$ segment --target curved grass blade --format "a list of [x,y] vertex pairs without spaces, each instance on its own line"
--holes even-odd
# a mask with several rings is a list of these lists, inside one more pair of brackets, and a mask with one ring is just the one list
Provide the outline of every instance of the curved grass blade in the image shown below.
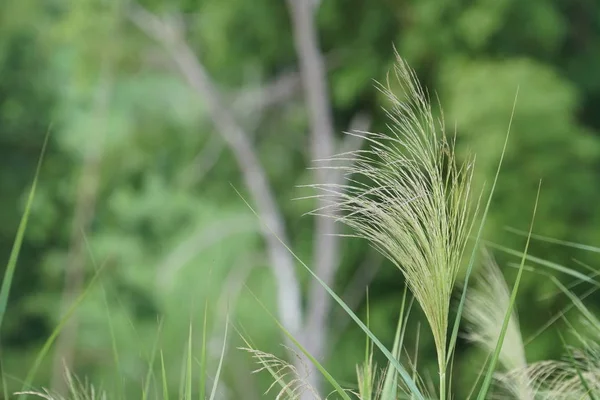
[[505,139],[495,175],[478,230],[472,252],[466,272],[464,281],[463,288],[454,323],[448,349],[446,362],[449,363],[452,359],[456,342],[458,336],[458,332],[463,311],[469,280],[471,275],[479,245],[491,203],[503,162],[506,151],[516,107],[519,90],[519,86],[517,89],[513,106]]
[[[478,396],[478,400],[485,400],[500,354],[504,340],[512,314],[513,309],[525,262],[526,256],[530,241],[530,237],[528,235],[520,266],[512,291],[509,304],[504,319],[497,343],[492,357],[481,389]],[[541,185],[541,181],[539,182],[537,193],[529,232],[531,233],[533,229],[538,204]]]
[[80,305],[87,296],[96,283],[107,264],[105,262],[95,273],[90,282],[83,292],[81,293],[71,305],[54,330],[48,339],[47,339],[35,360],[24,381],[22,391],[29,390],[32,382],[42,362],[56,339],[62,330],[64,326]]
[[[537,234],[531,234],[532,239],[533,239],[553,244],[556,244],[564,246],[596,253],[600,253],[600,247],[593,246],[559,239]],[[521,236],[525,236],[528,234],[521,230],[510,227],[504,227],[507,231]]]
[[[393,355],[377,338],[336,293],[305,264],[275,233],[270,227],[265,224],[267,228],[296,260],[304,267],[334,299],[354,321],[369,337],[386,357],[398,372],[409,389],[418,400],[424,400],[424,398],[414,381],[406,370]],[[257,213],[236,188],[232,186],[236,192],[252,212],[255,216],[259,217]],[[286,329],[285,334],[294,342],[297,342]],[[277,323],[283,330],[284,328],[278,321]],[[259,219],[264,225],[264,221]],[[317,367],[321,364],[315,364]],[[347,395],[342,391],[346,397]],[[276,321],[275,317],[272,316]]]
[[294,337],[277,319],[266,307],[258,298],[255,294],[250,291],[251,294],[255,299],[261,306],[265,311],[274,321],[282,331],[285,335],[315,366],[321,373],[325,378],[334,388],[337,393],[345,400],[351,400],[351,399],[343,388],[339,384],[330,374],[317,359],[312,356]]
[[597,400],[593,393],[592,389],[585,378],[575,360],[574,356],[572,352],[561,333],[557,330],[558,335],[565,350],[567,352],[568,358],[572,368],[574,368],[581,383],[584,388],[586,393],[590,400]]
[[49,139],[50,130],[48,130],[43,143],[40,157],[38,161],[33,181],[27,200],[24,212],[20,221],[16,236],[9,258],[0,290],[0,328],[1,328],[8,301],[9,294],[21,247],[23,242],[26,229],[38,182],[39,175]]
[[554,262],[548,261],[541,258],[526,254],[522,252],[488,241],[483,241],[487,246],[518,257],[525,257],[529,261],[565,274],[586,282],[598,287],[600,287],[600,283],[586,275],[577,271]]

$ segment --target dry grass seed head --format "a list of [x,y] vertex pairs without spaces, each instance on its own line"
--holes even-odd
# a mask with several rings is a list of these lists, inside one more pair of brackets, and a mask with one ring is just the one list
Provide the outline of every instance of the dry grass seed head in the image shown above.
[[[278,385],[282,388],[277,394],[276,400],[293,400],[300,399],[305,392],[310,392],[314,397],[314,399],[320,399],[318,392],[308,383],[308,368],[306,368],[303,375],[293,364],[279,358],[273,354],[250,348],[239,348],[242,350],[248,351],[260,366],[260,367],[253,372],[256,373],[266,370],[275,378],[274,382],[270,385],[265,394],[271,392],[274,387]],[[303,360],[299,355],[294,352],[297,357]],[[294,351],[288,348],[287,350]]]
[[312,185],[320,191],[319,197],[331,200],[330,206],[314,211],[319,214],[332,216],[351,227],[356,232],[355,236],[365,238],[401,270],[414,296],[423,310],[433,333],[438,355],[439,370],[445,369],[449,303],[472,223],[472,216],[470,202],[473,158],[459,165],[454,157],[454,144],[447,140],[442,123],[436,124],[426,95],[417,80],[413,71],[398,57],[395,76],[403,91],[401,98],[393,94],[391,89],[380,88],[391,104],[387,113],[391,122],[388,126],[391,134],[369,133],[353,133],[364,136],[369,145],[367,149],[344,154],[331,158],[329,168],[341,170],[348,179],[344,185]]

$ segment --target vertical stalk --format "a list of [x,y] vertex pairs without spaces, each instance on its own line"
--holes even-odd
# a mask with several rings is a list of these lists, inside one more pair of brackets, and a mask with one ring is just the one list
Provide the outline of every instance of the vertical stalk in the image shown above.
[[446,374],[444,369],[444,371],[440,370],[440,381],[439,385],[440,391],[440,400],[446,400]]
[[445,362],[446,356],[446,343],[441,347],[442,351],[438,356],[439,381],[439,400],[446,400],[448,396],[447,393],[447,384],[446,379],[447,363]]

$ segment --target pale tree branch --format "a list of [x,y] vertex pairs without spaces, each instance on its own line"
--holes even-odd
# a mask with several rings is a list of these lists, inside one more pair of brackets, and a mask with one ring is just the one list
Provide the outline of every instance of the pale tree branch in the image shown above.
[[258,87],[243,89],[235,94],[234,106],[241,110],[249,110],[252,114],[258,110],[263,110],[285,102],[294,96],[299,90],[301,86],[301,80],[297,71],[289,71],[281,74],[271,81]]
[[[333,118],[327,84],[325,61],[319,46],[314,15],[318,4],[311,0],[287,0],[296,51],[298,57],[304,92],[310,123],[311,136],[310,140],[311,156],[314,160],[322,160],[333,156],[336,150]],[[317,360],[323,359],[328,333],[328,317],[331,306],[331,298],[318,281],[313,280],[309,288],[304,336],[307,341],[307,348]],[[334,218],[316,215],[313,251],[313,270],[327,286],[332,286],[339,263],[339,238]],[[334,175],[329,169],[317,168],[315,175],[317,185],[331,184]],[[320,386],[317,374],[312,373],[309,377],[310,383],[317,391]],[[324,199],[319,198],[317,208],[326,207]]]
[[235,119],[232,112],[225,104],[205,68],[180,33],[169,23],[137,5],[129,9],[129,17],[142,31],[162,45],[176,65],[187,82],[206,102],[212,122],[234,155],[252,200],[262,221],[261,228],[265,240],[271,268],[277,283],[278,316],[282,324],[295,335],[299,335],[302,321],[301,293],[295,270],[295,264],[292,257],[279,240],[287,242],[283,218],[275,200],[264,170],[246,133]]
[[366,138],[365,134],[371,128],[372,119],[370,115],[364,112],[359,112],[354,116],[350,122],[348,133],[340,145],[338,153],[350,153],[361,149]]
[[[338,150],[335,137],[331,102],[328,90],[325,61],[319,45],[317,28],[314,16],[320,2],[312,0],[287,0],[293,31],[294,41],[299,62],[311,131],[311,155],[314,160],[324,160],[333,156]],[[333,286],[335,278],[340,262],[339,237],[334,215],[326,216],[318,215],[315,222],[313,265],[315,273],[329,286]],[[317,280],[313,280],[309,288],[308,305],[306,315],[305,335],[308,347],[314,357],[321,360],[325,355],[328,333],[328,318],[331,307],[332,299]],[[342,172],[326,168],[316,168],[316,185],[343,183],[344,177]],[[349,151],[362,147],[362,139],[349,135],[347,141],[341,146],[343,151]],[[361,114],[353,122],[360,129],[369,124],[369,118]],[[337,199],[327,198],[318,198],[317,208],[323,208]],[[318,380],[316,376],[312,379],[313,386],[318,387]]]

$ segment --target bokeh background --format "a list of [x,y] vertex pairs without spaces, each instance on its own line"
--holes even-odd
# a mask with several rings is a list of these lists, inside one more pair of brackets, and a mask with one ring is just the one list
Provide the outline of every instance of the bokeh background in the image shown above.
[[[69,306],[87,288],[91,289],[43,363],[34,383],[62,391],[62,365],[113,393],[122,390],[126,398],[138,398],[155,341],[162,350],[174,397],[178,390],[190,324],[196,346],[201,342],[203,318],[207,318],[210,365],[208,375],[213,377],[223,341],[226,316],[262,350],[286,357],[281,331],[252,295],[256,296],[319,357],[335,376],[350,386],[364,353],[364,335],[259,223],[265,220],[303,261],[327,281],[362,318],[367,318],[366,290],[369,286],[369,325],[383,342],[391,346],[404,285],[401,273],[361,240],[328,236],[349,231],[306,213],[320,206],[305,186],[341,178],[312,170],[313,160],[366,145],[342,133],[353,128],[386,132],[385,98],[376,88],[394,66],[394,48],[413,67],[434,101],[442,103],[447,131],[456,132],[459,154],[477,153],[477,187],[492,181],[518,90],[510,142],[485,231],[485,239],[521,251],[525,238],[505,228],[527,229],[539,180],[543,180],[535,232],[560,239],[592,244],[600,243],[600,6],[596,0],[251,0],[139,0],[2,0],[0,6],[0,259],[7,261],[46,133],[52,132],[2,331],[2,365],[10,392],[18,389],[39,350]],[[260,399],[269,384],[269,374],[250,374],[257,366],[241,346],[240,334],[229,328],[220,398]],[[524,277],[517,306],[525,339],[568,302],[547,279],[528,272]],[[433,341],[416,307],[406,342],[412,355],[418,341],[419,369],[436,379]],[[483,359],[477,349],[460,340],[454,384],[458,399],[464,396]],[[577,260],[594,266],[594,255],[534,240],[530,254],[578,269]],[[567,328],[559,321],[527,345],[530,361],[560,356],[557,332]],[[509,282],[513,282],[515,257],[494,251]],[[120,362],[116,379],[112,335]],[[90,287],[90,280],[101,266],[100,280]],[[594,311],[600,298],[585,300]],[[257,210],[257,219],[244,200]]]

